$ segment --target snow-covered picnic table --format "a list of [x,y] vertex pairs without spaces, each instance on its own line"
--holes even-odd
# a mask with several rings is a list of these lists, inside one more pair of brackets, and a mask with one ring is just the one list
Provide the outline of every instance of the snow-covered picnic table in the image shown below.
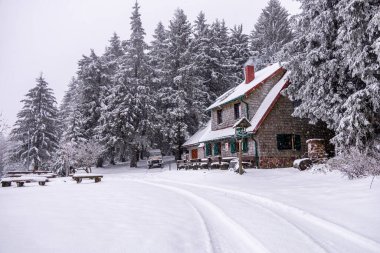
[[41,176],[21,176],[19,177],[6,177],[1,179],[2,188],[3,187],[7,187],[11,186],[12,182],[14,182],[16,183],[18,187],[20,187],[24,186],[24,183],[38,182],[41,186],[45,185],[46,182],[48,182],[48,178]]
[[101,181],[101,178],[103,178],[103,175],[99,174],[89,173],[77,173],[72,176],[72,177],[77,183],[81,183],[82,181],[82,179],[94,179],[95,181],[95,183],[97,183]]

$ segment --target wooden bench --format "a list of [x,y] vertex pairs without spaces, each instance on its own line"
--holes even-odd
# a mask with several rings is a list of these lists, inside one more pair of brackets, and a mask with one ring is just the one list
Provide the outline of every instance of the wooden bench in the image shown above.
[[10,187],[12,183],[12,182],[16,183],[18,187],[20,187],[24,186],[24,183],[39,182],[37,183],[41,186],[44,186],[47,181],[48,183],[48,179],[45,177],[34,177],[23,176],[19,177],[7,177],[2,179],[1,181],[2,187]]
[[186,160],[177,160],[177,170],[184,169],[188,168],[187,167],[187,163]]
[[81,183],[82,181],[82,179],[94,179],[95,181],[95,183],[97,183],[101,181],[101,178],[103,178],[103,175],[97,174],[93,174],[89,173],[87,174],[75,174],[71,177],[78,183]]

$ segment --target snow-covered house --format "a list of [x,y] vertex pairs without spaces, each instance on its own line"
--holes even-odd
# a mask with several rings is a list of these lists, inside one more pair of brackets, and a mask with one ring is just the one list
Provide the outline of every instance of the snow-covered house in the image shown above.
[[323,138],[327,140],[331,138],[331,132],[321,125],[315,125],[309,124],[307,119],[300,119],[291,116],[296,104],[280,93],[289,83],[287,70],[278,62],[255,73],[253,61],[249,60],[244,67],[245,79],[243,83],[229,90],[217,99],[207,110],[211,111],[211,118],[205,127],[201,129],[188,139],[183,145],[188,151],[191,159],[221,156],[222,157],[230,157],[237,156],[238,143],[234,136],[235,132],[233,125],[244,116],[249,120],[252,126],[247,129],[251,136],[243,140],[242,145],[244,159],[253,161],[263,168],[290,166],[294,160],[304,155],[307,151],[306,140],[312,138]]

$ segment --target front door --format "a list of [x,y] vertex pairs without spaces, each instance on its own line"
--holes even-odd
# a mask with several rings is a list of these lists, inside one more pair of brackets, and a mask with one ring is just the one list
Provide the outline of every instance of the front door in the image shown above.
[[191,159],[198,159],[198,149],[192,149],[191,154]]

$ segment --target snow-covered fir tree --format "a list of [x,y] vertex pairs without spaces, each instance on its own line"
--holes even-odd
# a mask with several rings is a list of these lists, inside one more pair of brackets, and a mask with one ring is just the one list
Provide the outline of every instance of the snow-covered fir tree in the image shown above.
[[160,23],[159,21],[153,35],[153,40],[150,44],[150,49],[147,55],[148,57],[148,63],[150,80],[149,85],[151,92],[151,100],[154,105],[156,112],[152,114],[151,131],[147,133],[150,146],[155,148],[160,147],[164,153],[170,153],[170,146],[168,142],[164,137],[164,134],[162,130],[162,126],[164,125],[164,114],[163,112],[165,109],[164,105],[161,100],[157,95],[156,97],[156,92],[164,88],[169,82],[169,78],[167,65],[168,65],[166,61],[168,53],[168,33],[165,28],[161,21]]
[[170,144],[173,151],[177,159],[179,159],[181,154],[181,146],[182,144],[188,136],[189,132],[188,117],[186,117],[189,108],[188,104],[187,95],[185,89],[187,89],[189,77],[187,68],[186,68],[190,61],[190,52],[189,48],[191,40],[191,26],[183,10],[177,9],[174,14],[174,18],[170,21],[168,33],[168,54],[166,58],[168,77],[168,85],[159,90],[159,99],[162,101],[164,110],[162,111],[164,118],[163,132],[166,139]]
[[148,54],[148,65],[150,69],[151,75],[151,85],[156,89],[160,89],[166,84],[166,80],[168,75],[165,68],[166,64],[165,60],[168,54],[168,35],[166,30],[162,22],[159,22],[154,32],[153,36],[154,40],[151,43]]
[[0,134],[0,176],[1,176],[6,164],[7,146],[7,140],[5,136],[1,133]]
[[108,107],[112,110],[108,110],[108,114],[103,117],[107,120],[102,124],[107,124],[106,126],[113,135],[114,146],[118,145],[122,149],[128,148],[130,156],[130,167],[136,167],[139,151],[146,147],[146,139],[147,133],[150,128],[150,121],[154,105],[151,101],[150,91],[147,85],[149,79],[146,53],[147,45],[144,41],[145,32],[142,26],[138,3],[136,2],[133,8],[131,19],[131,35],[129,40],[125,44],[125,53],[120,60],[120,66],[115,75],[115,84],[111,95],[108,100]]
[[43,168],[44,164],[49,161],[56,150],[58,146],[58,130],[57,126],[58,116],[58,111],[56,107],[56,101],[52,91],[48,86],[48,84],[41,75],[36,81],[37,83],[35,87],[30,90],[22,101],[24,105],[22,109],[17,115],[18,118],[11,132],[11,140],[16,142],[16,147],[12,152],[15,159],[21,161],[29,167],[32,163],[34,171],[35,170]]
[[79,88],[81,92],[80,99],[78,107],[80,116],[79,126],[80,134],[84,139],[90,139],[98,135],[97,134],[96,129],[98,125],[101,111],[101,101],[103,96],[102,92],[103,92],[105,83],[104,72],[103,66],[100,58],[95,53],[92,49],[89,57],[84,55],[78,64],[79,68],[78,73],[77,71]]
[[378,61],[379,57],[378,43],[379,39],[379,1],[361,1],[326,0],[322,1],[302,1],[302,12],[300,16],[298,33],[300,37],[291,42],[288,48],[291,58],[288,67],[292,72],[291,77],[292,85],[290,85],[287,92],[293,100],[301,100],[301,105],[295,109],[294,116],[310,118],[312,122],[321,120],[327,123],[329,127],[335,131],[337,135],[333,140],[339,151],[348,150],[347,148],[353,146],[362,151],[374,145],[374,141],[379,134],[379,84],[380,74]]
[[238,25],[240,26],[235,26],[231,29],[231,33],[229,37],[228,46],[229,47],[228,52],[228,56],[229,71],[230,79],[233,84],[237,84],[241,82],[244,78],[243,71],[242,71],[244,63],[248,60],[250,56],[249,43],[249,36],[243,33],[243,25]]
[[69,141],[70,142],[77,142],[83,139],[80,129],[80,114],[79,107],[81,100],[82,93],[80,89],[82,86],[79,85],[79,81],[73,77],[68,86],[68,90],[66,91],[59,109],[60,129],[62,134],[61,137],[61,141],[65,142]]
[[114,128],[112,127],[114,118],[110,116],[115,109],[115,105],[112,100],[113,100],[115,96],[114,92],[115,82],[115,77],[120,68],[122,58],[125,54],[122,44],[118,35],[115,32],[109,41],[109,46],[107,46],[104,54],[101,58],[104,74],[104,85],[102,86],[101,97],[101,111],[99,120],[100,124],[97,126],[96,131],[98,134],[99,140],[104,146],[104,156],[108,159],[111,164],[115,164],[116,150],[116,144],[115,133],[113,132]]
[[347,76],[346,86],[352,87],[352,92],[343,104],[341,118],[337,130],[337,135],[333,141],[342,149],[353,146],[357,147],[361,151],[373,149],[376,139],[380,137],[380,0],[361,1],[355,0],[341,0],[336,6],[336,11],[339,24],[338,35],[336,42],[339,48],[339,54],[343,60],[340,62],[341,68],[341,75]]
[[254,27],[254,29],[251,34],[250,39],[252,54],[257,57],[256,62],[257,68],[259,69],[267,65],[275,60],[275,54],[280,51],[281,48],[292,39],[292,35],[288,19],[289,15],[286,9],[280,5],[279,0],[269,0],[268,5],[265,7],[260,15],[258,20]]
[[[202,103],[205,108],[203,109],[199,108],[203,114],[206,116],[203,112],[206,107],[211,104],[213,100],[216,95],[212,93],[211,89],[213,80],[212,75],[213,61],[211,53],[212,53],[211,35],[210,26],[207,22],[204,12],[200,12],[197,17],[194,23],[193,30],[193,39],[190,44],[191,56],[192,73],[196,85],[192,86],[197,88],[201,91],[200,93],[201,97],[196,100],[201,103]],[[200,120],[200,124],[205,123],[201,116]]]

